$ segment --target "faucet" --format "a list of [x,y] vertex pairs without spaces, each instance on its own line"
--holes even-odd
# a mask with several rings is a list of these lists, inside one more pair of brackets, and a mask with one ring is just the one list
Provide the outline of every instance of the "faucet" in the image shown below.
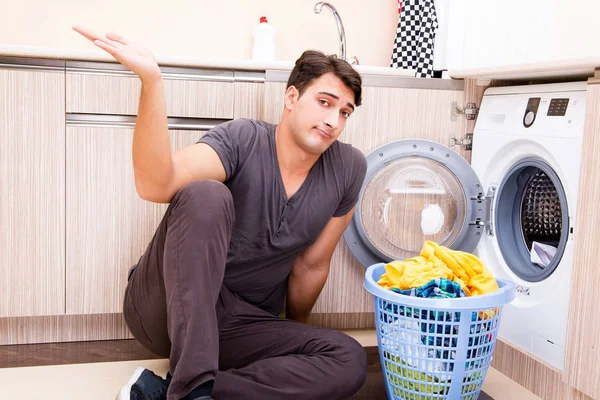
[[345,32],[341,18],[334,6],[329,3],[325,2],[318,2],[315,6],[314,11],[316,14],[320,14],[323,7],[329,8],[334,16],[336,23],[340,40],[340,52],[339,57],[343,60],[348,61],[351,65],[355,64],[358,65],[359,63],[357,57],[353,57],[352,56],[350,60],[346,60],[346,39]]

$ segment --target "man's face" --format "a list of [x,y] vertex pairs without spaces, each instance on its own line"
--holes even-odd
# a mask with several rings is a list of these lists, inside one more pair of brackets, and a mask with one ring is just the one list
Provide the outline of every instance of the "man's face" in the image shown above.
[[341,80],[332,73],[328,73],[313,81],[299,98],[296,87],[289,87],[286,93],[285,104],[290,113],[290,126],[294,141],[307,153],[318,155],[322,154],[339,136],[343,130],[348,119],[354,110],[354,94],[352,90],[343,84]]

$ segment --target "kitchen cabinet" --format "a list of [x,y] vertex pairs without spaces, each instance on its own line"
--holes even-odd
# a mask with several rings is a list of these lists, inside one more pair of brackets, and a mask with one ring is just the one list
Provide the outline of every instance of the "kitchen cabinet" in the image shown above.
[[0,68],[0,317],[52,315],[64,314],[65,290],[64,262],[65,258],[65,159],[64,118],[65,79],[60,62],[47,62],[36,68],[25,66]]
[[[66,314],[98,314],[122,312],[122,305],[129,269],[145,251],[166,210],[168,205],[149,202],[140,198],[135,189],[132,158],[133,129],[127,126],[119,127],[107,121],[105,126],[67,126],[66,131],[66,294]],[[203,132],[196,130],[170,130],[169,135],[173,151],[197,141]]]
[[569,319],[567,338],[567,347],[565,365],[565,381],[571,386],[593,398],[600,399],[600,384],[598,378],[600,374],[600,309],[597,305],[600,300],[596,284],[600,281],[600,268],[598,268],[600,235],[598,228],[600,221],[600,213],[598,209],[598,198],[600,198],[600,172],[598,166],[600,155],[600,139],[598,135],[600,128],[600,81],[596,78],[588,83],[586,117],[581,159],[581,168],[579,186],[580,193],[578,200],[574,234],[575,238]]
[[279,123],[283,113],[284,101],[284,97],[286,89],[286,83],[282,82],[264,82],[264,99],[262,112],[265,121],[275,124]]
[[[120,70],[116,76],[104,65],[97,66],[86,63],[73,63],[67,66],[67,99],[68,125],[66,131],[67,164],[66,209],[66,314],[73,315],[121,313],[128,270],[144,252],[167,208],[167,204],[156,204],[140,199],[135,190],[131,154],[135,118],[122,115],[137,114],[140,81],[134,76],[128,76]],[[167,69],[163,73],[168,116],[173,127],[170,133],[172,151],[196,142],[203,132],[220,123],[233,118],[261,118],[262,83],[250,82],[233,82],[233,71],[209,71],[200,76],[197,69]],[[177,126],[185,126],[187,130],[177,130]],[[209,82],[203,79],[217,79]],[[228,79],[224,83],[217,80]]]
[[554,64],[554,73],[559,72],[559,68],[566,70],[578,65],[587,64],[594,58],[598,58],[596,19],[600,6],[597,2],[589,1],[562,2],[557,0],[532,0],[518,3],[495,0],[482,2],[475,0],[463,0],[444,7],[447,12],[447,39],[442,52],[446,54],[446,66],[452,76],[452,70],[494,70],[498,73],[510,66]]
[[234,109],[233,113],[234,119],[243,118],[257,119],[262,120],[263,118],[265,98],[265,83],[249,82],[234,82]]
[[[67,66],[66,81],[66,113],[75,113],[129,115],[137,115],[141,86],[141,82],[138,77],[118,64],[69,62]],[[172,117],[213,118],[232,119],[234,114],[234,76],[232,71],[209,70],[186,68],[164,68],[163,79],[167,110],[167,115]]]

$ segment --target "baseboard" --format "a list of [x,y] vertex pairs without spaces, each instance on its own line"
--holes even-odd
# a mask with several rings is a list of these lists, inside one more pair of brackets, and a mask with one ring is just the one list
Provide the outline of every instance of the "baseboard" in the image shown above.
[[[0,345],[30,344],[41,343],[55,343],[84,341],[129,339],[133,337],[130,332],[121,313],[113,314],[69,315],[26,317],[14,317],[0,318]],[[349,329],[364,329],[375,328],[374,313],[328,313],[311,315],[309,323],[313,325],[342,330]]]
[[133,337],[127,327],[122,314],[68,315],[27,317],[16,317],[0,318],[0,345],[71,342],[76,341],[110,340],[117,339],[127,339]]

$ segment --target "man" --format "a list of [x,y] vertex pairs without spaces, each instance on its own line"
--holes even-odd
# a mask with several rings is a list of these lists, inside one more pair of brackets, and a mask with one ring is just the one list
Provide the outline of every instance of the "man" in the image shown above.
[[[170,359],[169,373],[166,380],[140,367],[120,392],[119,399],[167,398],[172,399],[344,399],[359,390],[366,377],[366,352],[355,340],[340,332],[304,324],[325,283],[334,249],[351,218],[366,172],[365,156],[349,145],[337,141],[350,115],[361,102],[361,77],[347,62],[310,50],[297,60],[288,82],[280,125],[245,119],[219,124],[196,143],[174,153],[170,151],[163,83],[157,62],[147,50],[117,35],[100,36],[80,27],[73,27],[140,77],[142,88],[133,142],[133,160],[136,190],[142,199],[170,204],[147,250],[130,272],[124,300],[124,316],[133,335],[150,351]],[[286,305],[286,318],[279,317]]]

